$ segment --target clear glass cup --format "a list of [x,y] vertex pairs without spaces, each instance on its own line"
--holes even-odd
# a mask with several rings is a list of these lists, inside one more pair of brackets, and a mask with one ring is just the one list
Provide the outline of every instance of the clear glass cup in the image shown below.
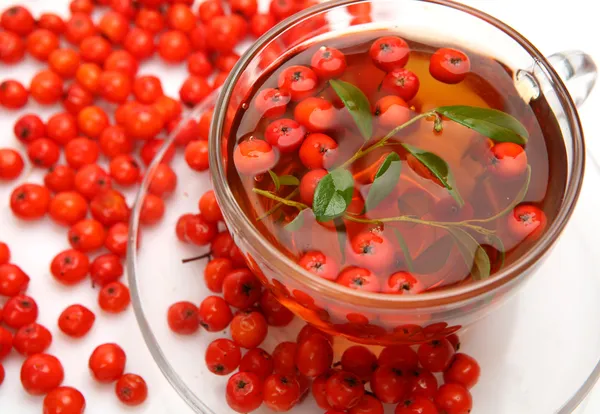
[[[547,59],[531,44],[516,31],[490,16],[466,6],[443,0],[338,0],[323,3],[284,21],[260,39],[245,53],[228,78],[216,103],[210,138],[210,159],[213,184],[229,230],[245,255],[250,267],[284,304],[305,320],[328,332],[346,337],[355,342],[374,344],[416,343],[445,336],[479,319],[502,304],[510,294],[532,275],[539,264],[548,254],[567,223],[578,198],[584,171],[584,141],[576,106],[585,100],[595,81],[596,69],[590,58],[579,52],[559,54]],[[545,99],[556,121],[552,126],[563,136],[567,153],[567,185],[559,213],[544,235],[528,253],[487,280],[435,292],[413,295],[384,295],[357,291],[327,281],[306,271],[282,254],[261,235],[241,209],[226,179],[227,149],[234,115],[241,105],[246,105],[246,97],[252,85],[268,66],[282,61],[301,44],[319,38],[334,36],[355,31],[392,28],[408,37],[434,45],[456,45],[490,55],[512,70],[516,87],[524,102],[532,104]],[[372,7],[372,22],[355,26],[347,8],[358,3],[369,3]],[[560,75],[573,86],[570,95]]]

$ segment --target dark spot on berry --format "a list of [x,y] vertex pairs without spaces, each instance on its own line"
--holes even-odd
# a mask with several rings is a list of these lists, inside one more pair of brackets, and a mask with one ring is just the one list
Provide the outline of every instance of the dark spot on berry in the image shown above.
[[293,82],[297,82],[303,79],[301,71],[297,71],[293,73],[291,78]]
[[236,384],[238,389],[243,389],[249,384],[242,380],[241,380]]
[[241,288],[242,293],[246,296],[250,296],[250,294],[254,289],[252,285],[247,284],[243,284]]
[[450,58],[449,62],[453,65],[458,66],[461,62],[462,64],[462,59],[460,58],[452,57],[454,58]]
[[391,45],[390,45],[387,43],[383,43],[381,44],[380,45],[380,50],[385,53],[389,53],[392,49]]
[[326,59],[327,60],[331,59],[332,55],[332,54],[329,50],[325,50],[322,54],[322,58]]

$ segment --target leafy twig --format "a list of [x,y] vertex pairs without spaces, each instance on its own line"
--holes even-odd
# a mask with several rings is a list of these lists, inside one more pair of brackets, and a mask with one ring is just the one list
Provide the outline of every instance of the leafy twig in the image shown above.
[[252,191],[255,193],[283,204],[292,207],[294,207],[301,211],[310,207],[302,203],[286,199],[278,196],[268,191],[262,190],[257,188],[253,188]]
[[[261,221],[275,212],[284,205],[282,204],[284,203],[279,202],[276,204],[270,209],[262,215],[255,220],[260,221]],[[285,197],[286,200],[290,200],[297,196],[299,194],[299,190],[297,187],[295,190]]]

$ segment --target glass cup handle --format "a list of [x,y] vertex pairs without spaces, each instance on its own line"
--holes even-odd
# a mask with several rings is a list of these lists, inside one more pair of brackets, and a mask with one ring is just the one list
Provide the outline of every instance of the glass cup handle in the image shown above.
[[597,74],[597,67],[591,56],[581,51],[566,51],[551,55],[547,58],[550,63],[564,82],[574,102],[578,107],[582,105],[592,90],[596,82]]

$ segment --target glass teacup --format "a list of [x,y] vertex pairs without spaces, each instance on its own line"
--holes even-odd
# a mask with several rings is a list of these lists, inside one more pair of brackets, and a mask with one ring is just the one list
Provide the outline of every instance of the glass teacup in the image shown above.
[[[337,0],[323,3],[287,19],[257,41],[243,56],[225,83],[216,103],[210,138],[211,171],[216,194],[229,230],[243,252],[250,267],[282,303],[303,319],[328,332],[346,337],[352,341],[373,344],[413,344],[446,336],[479,319],[499,306],[526,280],[535,273],[536,267],[548,254],[567,223],[577,201],[583,178],[585,153],[583,135],[576,107],[584,101],[594,84],[597,70],[588,55],[578,52],[558,54],[546,59],[540,52],[516,31],[492,17],[469,7],[444,0]],[[413,295],[384,295],[353,290],[322,279],[306,271],[280,252],[262,236],[239,206],[226,178],[227,151],[234,115],[245,99],[253,84],[268,66],[282,61],[287,53],[303,43],[325,36],[337,36],[353,31],[391,28],[434,45],[454,44],[489,55],[489,45],[494,44],[493,57],[511,69],[519,96],[528,104],[544,101],[551,112],[553,127],[563,136],[567,158],[567,184],[559,213],[544,234],[526,254],[486,280],[440,291]],[[347,7],[366,2],[372,6],[371,22],[355,22]]]

